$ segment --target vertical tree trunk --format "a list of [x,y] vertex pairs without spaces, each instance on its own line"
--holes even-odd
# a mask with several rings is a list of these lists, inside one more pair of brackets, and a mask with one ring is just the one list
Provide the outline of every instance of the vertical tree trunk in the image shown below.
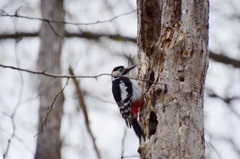
[[208,24],[209,4],[208,0],[173,0],[175,1],[163,0],[159,1],[153,0],[137,0],[138,22],[138,43],[139,49],[138,53],[140,62],[139,78],[151,80],[148,82],[143,82],[142,88],[146,93],[144,107],[141,113],[140,118],[146,134],[149,141],[142,144],[139,150],[141,154],[141,158],[148,159],[204,159],[205,146],[204,137],[203,103],[205,78],[208,64]]
[[[39,87],[40,99],[39,122],[39,131],[41,131],[42,121],[47,115],[47,122],[45,126],[43,132],[38,135],[37,144],[35,159],[61,159],[61,154],[60,152],[61,148],[60,131],[61,119],[63,111],[63,107],[64,97],[62,93],[58,95],[56,100],[53,105],[53,108],[48,116],[47,113],[56,96],[61,90],[61,80],[57,79],[40,76],[40,82]],[[38,68],[39,70],[57,74],[60,74],[60,58],[63,39],[59,36],[64,34],[64,24],[43,22],[40,33],[41,42],[39,55],[38,60]],[[63,0],[41,0],[42,16],[43,18],[55,20],[64,21],[64,15]]]

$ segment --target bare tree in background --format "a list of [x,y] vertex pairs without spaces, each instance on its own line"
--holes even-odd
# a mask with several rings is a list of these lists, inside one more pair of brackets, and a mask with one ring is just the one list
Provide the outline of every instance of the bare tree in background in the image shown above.
[[[138,39],[140,66],[139,78],[144,79],[148,79],[154,82],[148,82],[143,84],[143,88],[146,93],[145,103],[141,118],[145,132],[149,141],[143,144],[140,149],[141,157],[145,159],[168,159],[172,158],[191,159],[204,159],[205,152],[203,108],[204,87],[207,67],[208,65],[208,24],[209,4],[208,0],[201,0],[183,1],[185,0],[169,1],[165,0],[161,1],[157,1],[153,0],[149,1],[137,0],[138,22]],[[143,113],[149,112],[147,116]]]
[[[40,99],[39,122],[39,133],[37,141],[37,145],[35,159],[45,159],[49,158],[54,159],[61,159],[61,147],[60,132],[61,120],[63,112],[63,107],[64,97],[61,91],[61,80],[47,77],[43,76],[39,76],[40,82],[39,87]],[[43,22],[40,33],[41,42],[38,60],[38,69],[53,73],[60,74],[60,58],[62,47],[62,43],[63,39],[60,37],[64,32],[64,25],[55,23]],[[64,21],[64,17],[63,0],[42,0],[41,3],[42,17],[51,19],[55,20]],[[59,93],[58,97],[55,95]],[[50,112],[50,114],[46,113]],[[51,111],[48,110],[51,109]]]

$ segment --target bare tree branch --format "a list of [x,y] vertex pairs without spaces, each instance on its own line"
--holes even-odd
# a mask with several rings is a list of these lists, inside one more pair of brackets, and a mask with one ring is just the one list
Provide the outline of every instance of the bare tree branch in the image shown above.
[[209,57],[215,61],[220,62],[224,64],[229,64],[236,68],[240,68],[240,60],[233,59],[226,56],[222,54],[217,54],[213,52],[210,51],[209,53]]
[[209,97],[221,99],[223,101],[227,104],[229,105],[233,100],[239,100],[240,98],[240,96],[226,97],[222,97],[214,92],[214,91],[208,88],[206,88],[206,91]]
[[101,21],[99,20],[94,22],[84,23],[78,22],[78,23],[63,21],[56,20],[43,18],[36,17],[32,17],[20,15],[16,13],[14,14],[9,14],[5,11],[4,10],[0,10],[0,16],[3,17],[21,18],[26,19],[33,20],[44,21],[50,23],[56,23],[60,24],[73,25],[77,26],[82,25],[91,25],[100,24],[104,23],[111,22],[120,17],[131,14],[136,12],[136,10],[135,10],[121,14],[113,17],[107,20],[103,20]]
[[[104,34],[99,33],[87,32],[78,33],[74,33],[66,32],[65,35],[68,38],[77,37],[82,38],[86,38],[92,40],[98,40],[103,37],[106,37],[110,39],[118,41],[131,42],[136,43],[136,39],[135,37],[131,37],[123,36],[119,34],[110,34],[102,33]],[[0,38],[1,40],[1,36],[0,34]]]
[[213,98],[217,98],[220,99],[228,105],[227,109],[228,107],[240,120],[240,114],[235,110],[231,107],[231,102],[234,100],[239,100],[240,98],[240,96],[228,97],[222,97],[214,92],[213,90],[209,89],[206,88],[206,93],[207,93],[209,97]]
[[[87,109],[84,98],[84,96],[80,87],[80,83],[79,82],[76,78],[72,78],[72,79],[77,90],[77,92],[79,99],[79,105],[81,108],[83,112],[84,116],[85,124],[87,128],[87,130],[92,140],[92,141],[94,148],[95,151],[98,158],[98,159],[102,158],[100,157],[100,153],[95,141],[96,140],[94,136],[90,127],[90,125]],[[73,72],[72,68],[69,68],[69,73],[73,76],[74,76],[74,72]]]
[[[85,38],[91,40],[98,40],[103,37],[106,37],[110,39],[115,40],[127,42],[131,42],[136,43],[136,38],[124,36],[117,34],[104,34],[88,32],[75,33],[71,33],[65,30],[64,37],[69,38],[77,37],[80,38]],[[209,53],[209,57],[213,60],[224,64],[228,64],[231,65],[236,68],[240,68],[240,59],[233,59],[223,54],[217,54],[211,51]],[[0,36],[0,40],[9,39],[20,39],[24,37],[37,37],[39,36],[39,32],[27,33],[28,32],[23,32],[21,33],[15,33],[1,34]],[[64,38],[63,37],[62,34],[60,37]]]
[[[54,78],[68,78],[66,79],[71,78],[92,78],[97,79],[98,77],[105,76],[112,76],[111,74],[105,73],[100,74],[96,75],[89,76],[81,75],[76,76],[70,75],[61,75],[49,73],[42,71],[34,71],[27,69],[20,68],[12,66],[4,65],[0,64],[0,67],[7,68],[11,69],[25,72],[35,74],[46,76]],[[128,78],[133,79],[138,81],[149,82],[151,82],[157,84],[158,84],[166,86],[166,84],[158,82],[152,81],[147,79],[143,79],[130,77]],[[118,76],[121,77],[125,77],[123,76]]]
[[[106,37],[110,39],[120,41],[131,42],[136,43],[136,38],[124,36],[117,34],[108,34],[100,33],[86,32],[82,31],[81,33],[73,33],[66,31],[65,30],[64,37],[67,38],[74,38],[76,37],[81,38],[85,38],[91,40],[98,40],[103,37]],[[29,32],[22,32],[20,33],[4,33],[0,35],[0,40],[11,39],[27,38],[39,37],[39,32],[27,33]]]
[[107,75],[111,76],[111,74],[109,74],[105,73],[93,76],[79,76],[65,75],[61,75],[49,73],[42,71],[34,71],[26,69],[16,67],[12,66],[4,65],[0,64],[0,67],[12,69],[24,72],[35,74],[42,75],[54,78],[95,78],[95,79],[101,76],[103,76]]
[[2,33],[0,36],[0,40],[9,39],[15,39],[24,38],[22,37],[26,38],[31,37],[31,38],[34,37],[38,37],[39,36],[39,32],[35,32],[31,33],[27,32],[18,33],[20,32],[16,33]]

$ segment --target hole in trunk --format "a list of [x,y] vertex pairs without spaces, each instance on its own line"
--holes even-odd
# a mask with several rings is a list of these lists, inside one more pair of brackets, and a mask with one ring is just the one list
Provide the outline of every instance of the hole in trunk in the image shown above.
[[148,90],[154,82],[155,78],[154,77],[155,75],[153,71],[152,71],[150,75],[150,76],[148,84]]
[[156,114],[154,114],[156,113],[152,111],[150,114],[149,125],[149,138],[150,138],[152,134],[153,136],[156,132],[157,127],[158,123]]
[[184,76],[180,76],[179,79],[181,82],[184,82],[185,78],[184,80]]

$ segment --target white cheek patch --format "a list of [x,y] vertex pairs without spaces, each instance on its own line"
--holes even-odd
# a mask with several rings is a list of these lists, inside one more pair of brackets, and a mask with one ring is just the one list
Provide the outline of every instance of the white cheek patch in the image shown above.
[[120,81],[120,85],[121,95],[121,99],[124,100],[128,97],[127,87],[123,81]]

